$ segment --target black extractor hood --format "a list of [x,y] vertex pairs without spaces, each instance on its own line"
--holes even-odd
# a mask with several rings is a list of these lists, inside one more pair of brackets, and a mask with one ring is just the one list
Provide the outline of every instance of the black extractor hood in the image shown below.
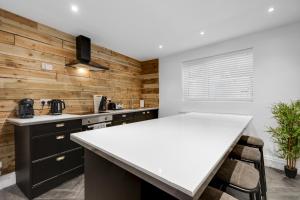
[[74,67],[85,68],[92,71],[108,70],[110,69],[97,63],[91,61],[91,42],[90,38],[81,35],[76,37],[76,60],[73,61],[65,65],[67,66]]

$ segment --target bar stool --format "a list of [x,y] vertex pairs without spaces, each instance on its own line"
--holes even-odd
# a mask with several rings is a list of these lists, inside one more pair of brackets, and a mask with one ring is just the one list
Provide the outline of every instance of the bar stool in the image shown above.
[[263,196],[265,200],[267,199],[267,188],[265,172],[264,158],[263,151],[264,143],[262,139],[255,137],[246,135],[242,135],[238,143],[243,145],[251,147],[256,148],[260,151],[261,157],[261,170],[262,180],[261,184],[262,192],[262,196]]
[[237,200],[237,199],[226,193],[210,186],[208,186],[203,193],[199,200]]
[[[230,156],[231,158],[240,160],[245,162],[252,163],[253,163],[255,168],[259,171],[260,177],[260,184],[263,184],[264,182],[264,176],[263,171],[261,165],[261,155],[260,151],[256,148],[246,146],[237,144],[239,145],[236,145],[230,154]],[[266,199],[267,199],[266,195],[263,195],[265,200]]]
[[252,166],[247,164],[240,161],[227,159],[223,164],[219,170],[216,175],[216,178],[220,180],[225,184],[225,189],[227,186],[239,191],[244,192],[249,194],[250,200],[261,200],[260,186],[259,179],[259,173],[257,169],[256,169]]

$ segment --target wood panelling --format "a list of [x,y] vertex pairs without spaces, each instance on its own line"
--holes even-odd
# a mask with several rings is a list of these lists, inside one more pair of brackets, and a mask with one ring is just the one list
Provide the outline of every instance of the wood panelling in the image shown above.
[[159,105],[159,90],[158,71],[159,63],[158,59],[153,59],[155,60],[146,61],[142,62],[141,66],[142,68],[142,72],[140,76],[142,80],[142,97],[145,101],[145,106],[148,107],[158,107]]
[[[6,122],[6,118],[16,116],[16,110],[18,105],[18,101],[23,98],[32,98],[35,102],[34,107],[36,115],[44,114],[48,114],[49,109],[46,105],[43,109],[40,103],[40,98],[51,99],[55,98],[65,100],[66,104],[66,113],[70,113],[81,114],[93,112],[93,94],[99,94],[106,95],[114,101],[122,103],[125,107],[129,107],[132,100],[134,107],[139,107],[139,101],[143,96],[146,100],[146,106],[158,106],[158,98],[154,97],[149,98],[143,95],[158,94],[157,75],[158,71],[155,62],[143,62],[143,67],[141,62],[103,47],[92,44],[92,60],[102,65],[109,67],[109,71],[92,72],[84,70],[79,70],[75,68],[65,67],[65,64],[75,59],[75,36],[60,31],[50,27],[33,21],[0,9],[0,159],[3,163],[3,169],[2,174],[8,173],[14,170],[14,134],[13,126]],[[54,70],[48,71],[41,70],[42,63],[52,64]]]
[[14,36],[13,34],[2,31],[0,31],[0,43],[13,44],[14,44]]

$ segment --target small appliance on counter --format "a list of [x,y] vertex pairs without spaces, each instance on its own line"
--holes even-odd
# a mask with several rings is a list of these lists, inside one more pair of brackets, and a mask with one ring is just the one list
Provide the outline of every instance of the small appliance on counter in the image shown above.
[[34,101],[33,99],[25,98],[27,99],[23,99],[19,101],[18,117],[21,118],[33,118],[34,116],[34,108],[33,110]]
[[62,100],[56,99],[54,99],[50,101],[50,114],[55,115],[61,115],[63,110],[65,109],[65,102]]
[[109,102],[108,105],[108,110],[122,110],[123,108],[122,104],[115,103],[113,102]]
[[94,113],[97,113],[106,112],[107,108],[107,97],[105,96],[99,95],[95,95],[93,96],[94,100]]
[[116,110],[116,103],[112,102],[109,102],[108,105],[108,110]]

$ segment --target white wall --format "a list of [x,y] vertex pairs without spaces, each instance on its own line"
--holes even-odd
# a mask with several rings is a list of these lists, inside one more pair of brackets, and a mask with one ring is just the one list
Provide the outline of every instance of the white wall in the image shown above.
[[[294,24],[229,40],[222,42],[166,57],[160,58],[159,77],[160,99],[160,116],[166,116],[187,111],[227,113],[248,114],[255,116],[247,131],[253,135],[261,137],[265,142],[265,154],[267,164],[279,168],[284,164],[284,161],[276,158],[276,153],[275,146],[269,136],[265,131],[267,126],[274,125],[270,110],[272,104],[281,101],[289,101],[292,99],[300,99],[300,23]],[[210,56],[241,49],[249,48],[253,46],[254,54],[255,80],[254,81],[254,101],[249,103],[223,102],[184,102],[182,96],[181,69],[181,62],[188,60]]]

